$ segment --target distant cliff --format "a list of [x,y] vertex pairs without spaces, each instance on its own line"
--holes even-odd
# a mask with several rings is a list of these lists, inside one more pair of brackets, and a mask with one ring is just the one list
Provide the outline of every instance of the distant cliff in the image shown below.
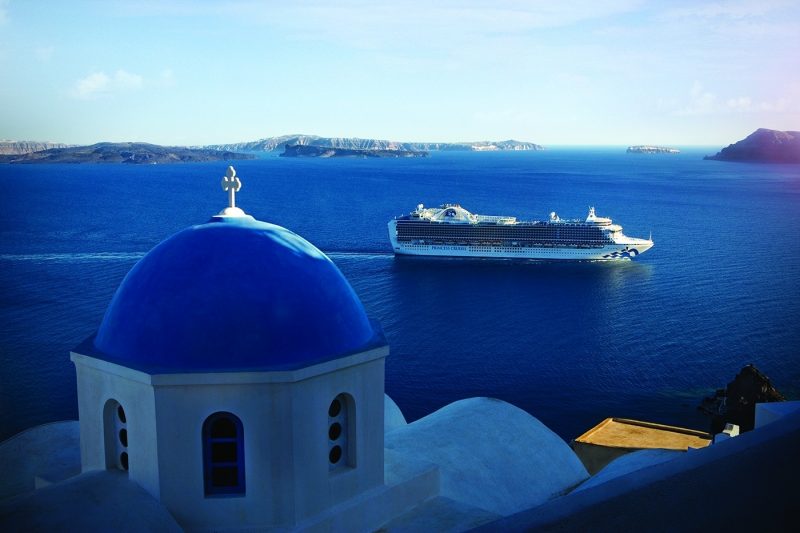
[[654,154],[659,153],[676,154],[681,152],[677,149],[666,147],[643,145],[638,145],[636,146],[629,146],[626,151],[628,153],[639,153]]
[[62,143],[27,141],[16,141],[2,140],[0,143],[0,155],[10,155],[25,154],[55,148],[65,148],[69,146]]
[[339,138],[321,137],[313,135],[285,135],[283,136],[267,138],[255,141],[229,144],[209,145],[204,148],[245,152],[269,152],[280,151],[288,145],[314,146],[341,149],[364,150],[394,150],[417,151],[471,151],[544,150],[542,146],[533,143],[510,140],[493,142],[489,141],[454,143],[399,142],[383,140],[354,138]]
[[254,159],[252,154],[240,154],[229,151],[175,147],[167,147],[146,143],[99,143],[88,146],[61,148],[56,148],[16,155],[0,155],[0,163],[115,163],[138,164],[160,164],[225,160]]
[[357,149],[326,147],[322,146],[296,145],[286,145],[284,152],[279,155],[282,157],[312,157],[327,158],[336,157],[387,158],[424,157],[428,156],[428,151],[422,151],[401,150],[393,149]]
[[713,156],[707,156],[703,159],[710,160],[744,162],[773,163],[791,163],[796,164],[800,163],[800,131],[779,131],[761,128],[744,139],[728,146]]

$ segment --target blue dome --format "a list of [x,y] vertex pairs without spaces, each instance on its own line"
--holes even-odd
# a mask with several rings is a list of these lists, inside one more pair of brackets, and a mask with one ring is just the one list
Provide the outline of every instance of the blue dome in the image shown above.
[[372,326],[360,301],[343,275],[327,256],[301,237],[282,227],[244,217],[215,220],[183,230],[158,245],[136,264],[125,278],[111,301],[94,341],[94,355],[109,361],[154,373],[294,369],[329,360],[384,343],[380,330]]

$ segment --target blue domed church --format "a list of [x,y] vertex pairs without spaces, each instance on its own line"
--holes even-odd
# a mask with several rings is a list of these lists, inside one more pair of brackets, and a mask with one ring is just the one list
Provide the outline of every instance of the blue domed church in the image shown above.
[[119,469],[163,503],[183,527],[219,528],[231,524],[232,519],[249,526],[294,526],[348,500],[383,485],[384,359],[390,351],[378,325],[370,321],[352,288],[333,262],[305,239],[282,227],[256,220],[235,206],[234,193],[241,186],[231,166],[222,184],[230,191],[230,206],[206,223],[187,228],[159,244],[134,266],[115,293],[96,335],[88,339],[71,354],[77,370],[82,470]]

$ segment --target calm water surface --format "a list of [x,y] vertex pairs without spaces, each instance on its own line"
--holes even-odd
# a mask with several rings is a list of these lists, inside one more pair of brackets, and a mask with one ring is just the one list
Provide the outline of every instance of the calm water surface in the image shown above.
[[[273,157],[234,164],[244,183],[237,202],[257,218],[289,227],[328,253],[349,279],[371,316],[381,321],[392,350],[387,363],[386,388],[411,420],[458,399],[478,395],[505,399],[535,415],[567,440],[608,416],[632,417],[705,429],[707,421],[695,411],[700,399],[731,379],[742,365],[753,361],[788,397],[800,396],[800,168],[701,161],[712,148],[669,156],[628,155],[619,149],[555,149],[537,153],[433,154],[431,158],[408,160],[289,160]],[[67,352],[95,330],[116,287],[133,264],[156,243],[187,226],[204,222],[227,201],[219,186],[225,163],[160,166],[86,165],[0,165],[0,439],[38,423],[77,417],[74,369]],[[454,201],[475,212],[541,219],[554,210],[563,218],[584,218],[589,204],[622,225],[627,235],[645,237],[652,231],[655,247],[633,263],[536,263],[394,258],[389,247],[385,223],[421,202],[429,206]]]

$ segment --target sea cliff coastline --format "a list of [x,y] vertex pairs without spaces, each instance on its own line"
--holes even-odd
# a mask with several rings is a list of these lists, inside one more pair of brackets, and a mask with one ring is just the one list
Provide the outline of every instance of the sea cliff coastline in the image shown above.
[[760,128],[746,138],[728,146],[712,156],[705,156],[704,160],[785,164],[800,164],[800,131],[780,131]]
[[25,153],[0,156],[0,163],[10,163],[14,164],[37,163],[51,164],[64,163],[74,164],[87,163],[161,164],[254,159],[253,154],[242,154],[228,151],[179,147],[168,147],[145,143],[100,143],[88,146],[53,148]]
[[280,154],[280,157],[300,158],[339,158],[343,157],[354,158],[395,158],[426,157],[429,155],[427,151],[366,149],[354,149],[301,145],[286,145],[284,152]]
[[71,147],[68,144],[45,141],[24,141],[2,140],[0,143],[0,155],[15,155],[41,151],[54,148],[66,148]]
[[228,144],[218,144],[205,146],[204,148],[242,152],[277,152],[284,150],[286,146],[301,145],[338,149],[359,150],[383,150],[424,151],[428,152],[435,151],[533,151],[544,150],[543,146],[531,142],[517,141],[512,139],[503,141],[484,141],[445,143],[429,142],[401,142],[377,139],[329,137],[323,137],[314,135],[295,134],[264,138],[259,140]]

